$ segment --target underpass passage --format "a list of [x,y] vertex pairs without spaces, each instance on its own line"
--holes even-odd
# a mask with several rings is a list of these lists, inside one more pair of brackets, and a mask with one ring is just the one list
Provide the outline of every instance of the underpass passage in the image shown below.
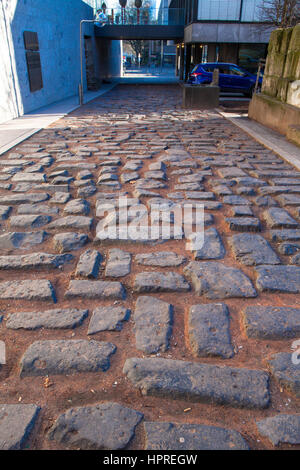
[[[5,343],[6,358],[0,366],[0,447],[39,449],[91,448],[95,449],[271,449],[275,446],[299,448],[299,368],[300,212],[300,173],[214,111],[182,110],[180,86],[121,85],[68,115],[0,157],[0,210],[1,216],[0,255],[0,340]],[[198,246],[171,214],[174,207],[204,209],[204,243]],[[151,206],[159,212],[156,221],[169,221],[170,236],[149,237]],[[105,239],[98,236],[108,227],[112,228]],[[143,238],[129,237],[135,229]]]

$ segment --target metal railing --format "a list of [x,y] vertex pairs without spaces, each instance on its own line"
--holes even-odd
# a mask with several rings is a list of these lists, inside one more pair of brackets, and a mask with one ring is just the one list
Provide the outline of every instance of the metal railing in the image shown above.
[[[162,8],[158,9],[150,8],[143,8],[127,7],[123,9],[119,8],[110,9],[106,8],[104,12],[107,18],[107,24],[110,25],[163,25],[167,26],[170,25],[175,26],[184,25],[184,9],[176,9]],[[99,10],[103,2],[98,2]]]

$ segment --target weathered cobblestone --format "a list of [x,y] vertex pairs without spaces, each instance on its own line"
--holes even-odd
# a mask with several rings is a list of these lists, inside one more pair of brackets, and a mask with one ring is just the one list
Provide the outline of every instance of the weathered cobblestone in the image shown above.
[[289,307],[283,307],[261,306],[260,305],[247,307],[244,311],[244,324],[247,336],[251,338],[264,339],[280,339],[297,337],[300,333],[300,309]]
[[258,429],[261,435],[267,437],[271,441],[274,446],[285,443],[293,445],[294,444],[300,444],[300,415],[281,414],[271,417],[267,418],[256,423]]
[[48,280],[41,279],[37,280],[10,281],[0,283],[0,299],[18,299],[44,301],[56,301],[55,293],[51,283]]
[[300,267],[292,266],[270,266],[260,266],[255,268],[257,276],[256,285],[259,290],[264,291],[276,292],[299,293],[300,291]]
[[61,253],[76,250],[82,248],[88,241],[88,237],[86,234],[82,234],[73,232],[65,232],[67,233],[62,233],[54,235],[53,239],[53,243],[54,249]]
[[256,297],[257,294],[251,282],[243,272],[235,268],[229,267],[217,262],[190,262],[184,269],[184,273],[192,283],[197,295],[205,295],[211,299],[219,299],[233,297]]
[[234,353],[231,343],[230,335],[229,314],[227,306],[223,304],[209,304],[205,305],[194,305],[189,309],[188,326],[189,341],[194,355],[199,357],[212,356],[220,356],[224,358],[228,358],[232,357]]
[[292,354],[283,352],[274,355],[268,360],[268,364],[270,368],[272,374],[282,387],[295,396],[295,397],[300,398],[300,371],[299,364],[294,363],[292,359]]
[[[180,88],[172,85],[158,87],[128,84],[118,86],[37,133],[0,158],[0,301],[0,363],[6,353],[6,362],[0,368],[0,393],[2,403],[32,403],[43,408],[31,437],[20,415],[20,426],[16,429],[17,411],[2,434],[0,417],[0,443],[6,442],[6,448],[53,449],[69,448],[122,449],[192,450],[197,449],[272,449],[276,444],[287,450],[296,442],[297,424],[291,419],[298,414],[299,384],[297,357],[297,341],[299,333],[300,205],[300,172],[214,111],[182,110],[180,102]],[[149,227],[153,205],[158,206],[157,222],[171,220],[170,240],[166,230],[161,238],[151,239]],[[141,239],[126,240],[125,195],[127,199],[128,224],[139,223]],[[262,432],[255,424],[274,418],[281,410],[289,415],[286,421],[267,424],[267,433]],[[204,209],[204,245],[200,248],[202,233],[195,225],[195,213],[202,205]],[[100,231],[106,222],[117,223],[116,237],[103,238]],[[173,212],[177,204],[186,218],[178,223]],[[21,376],[19,364],[22,354],[26,357]],[[145,412],[144,428],[134,429],[142,418]],[[185,212],[187,205],[193,208],[193,214]],[[124,409],[132,403],[137,411]],[[260,408],[252,413],[245,408]]]
[[184,278],[184,277],[174,272],[161,273],[157,272],[144,272],[136,275],[134,282],[134,288],[135,292],[139,293],[156,292],[185,292],[190,290],[190,286],[188,282]]
[[49,440],[54,440],[64,445],[70,446],[83,449],[105,450],[106,449],[111,450],[124,449],[134,436],[136,427],[143,417],[141,413],[113,402],[106,402],[106,403],[77,408],[72,408],[58,417],[48,434]]
[[249,448],[246,442],[240,434],[236,431],[213,426],[194,424],[179,424],[155,422],[145,422],[144,425],[146,436],[146,450],[164,451],[171,450],[188,450],[192,451],[199,450],[248,450]]
[[109,251],[108,261],[106,265],[105,274],[108,277],[121,277],[125,276],[130,273],[131,257],[130,253],[117,249],[113,249]]
[[46,341],[36,341],[26,350],[21,360],[21,376],[44,376],[48,374],[54,375],[61,374],[72,374],[80,372],[104,372],[110,368],[110,356],[115,353],[116,348],[112,343],[95,341],[79,340],[48,340]]
[[23,329],[34,330],[42,328],[55,329],[67,329],[74,328],[82,324],[82,323],[88,314],[88,310],[68,309],[56,309],[52,310],[35,312],[19,312],[9,315],[6,323],[6,327],[13,330]]
[[28,255],[16,256],[0,256],[0,270],[16,269],[43,268],[58,268],[69,262],[73,260],[73,256],[71,254],[63,255],[54,255],[46,253],[33,253]]
[[249,234],[242,234],[236,235],[230,238],[229,242],[232,247],[235,256],[237,260],[248,266],[264,264],[270,265],[275,264],[280,264],[280,260],[267,241],[263,237],[259,235]]
[[91,320],[89,324],[88,333],[90,335],[97,333],[101,331],[114,331],[114,330],[118,331],[122,330],[123,322],[128,320],[130,315],[130,310],[124,307],[120,306],[112,306],[106,307],[99,307],[94,310]]
[[185,260],[185,258],[173,252],[165,252],[162,251],[158,252],[139,254],[135,257],[135,261],[140,264],[147,266],[170,267],[176,267],[182,265]]
[[107,298],[112,299],[123,299],[125,296],[125,290],[120,282],[98,281],[76,280],[71,280],[65,295],[66,298],[74,298],[78,297],[90,299],[103,299]]
[[136,348],[148,354],[155,353],[168,350],[169,345],[169,340],[172,333],[173,311],[172,306],[169,304],[153,297],[147,296],[140,296],[137,300],[133,317],[135,325]]
[[141,390],[142,394],[174,399],[181,399],[196,402],[213,403],[222,405],[226,404],[237,407],[256,408],[266,408],[269,403],[268,374],[262,371],[218,366],[166,359],[149,358],[149,359],[131,358],[126,360],[124,367],[124,372],[132,383]]
[[35,424],[37,418],[40,410],[38,406],[31,404],[0,404],[0,450],[21,450],[25,445]]
[[97,278],[102,258],[99,252],[95,250],[86,250],[80,257],[79,261],[77,265],[75,274],[77,277],[92,278]]

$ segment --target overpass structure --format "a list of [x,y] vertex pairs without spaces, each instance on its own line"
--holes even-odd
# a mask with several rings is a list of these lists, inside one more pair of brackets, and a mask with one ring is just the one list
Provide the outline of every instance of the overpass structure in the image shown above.
[[181,41],[184,36],[184,8],[176,9],[165,8],[155,9],[151,8],[129,9],[127,8],[123,10],[115,9],[106,10],[107,24],[101,27],[95,24],[95,36],[101,38],[113,40],[172,40]]

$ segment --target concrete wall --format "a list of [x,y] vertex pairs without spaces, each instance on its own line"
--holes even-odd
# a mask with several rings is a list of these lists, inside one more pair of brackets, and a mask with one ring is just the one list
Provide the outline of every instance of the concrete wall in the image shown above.
[[[79,50],[79,24],[81,19],[92,19],[94,10],[83,1],[79,0],[1,0],[0,7],[0,123],[46,105],[74,95],[78,92],[78,85],[80,81]],[[23,31],[32,31],[38,33],[43,81],[43,89],[30,93],[23,36]],[[93,37],[93,25],[85,25],[85,33]]]

